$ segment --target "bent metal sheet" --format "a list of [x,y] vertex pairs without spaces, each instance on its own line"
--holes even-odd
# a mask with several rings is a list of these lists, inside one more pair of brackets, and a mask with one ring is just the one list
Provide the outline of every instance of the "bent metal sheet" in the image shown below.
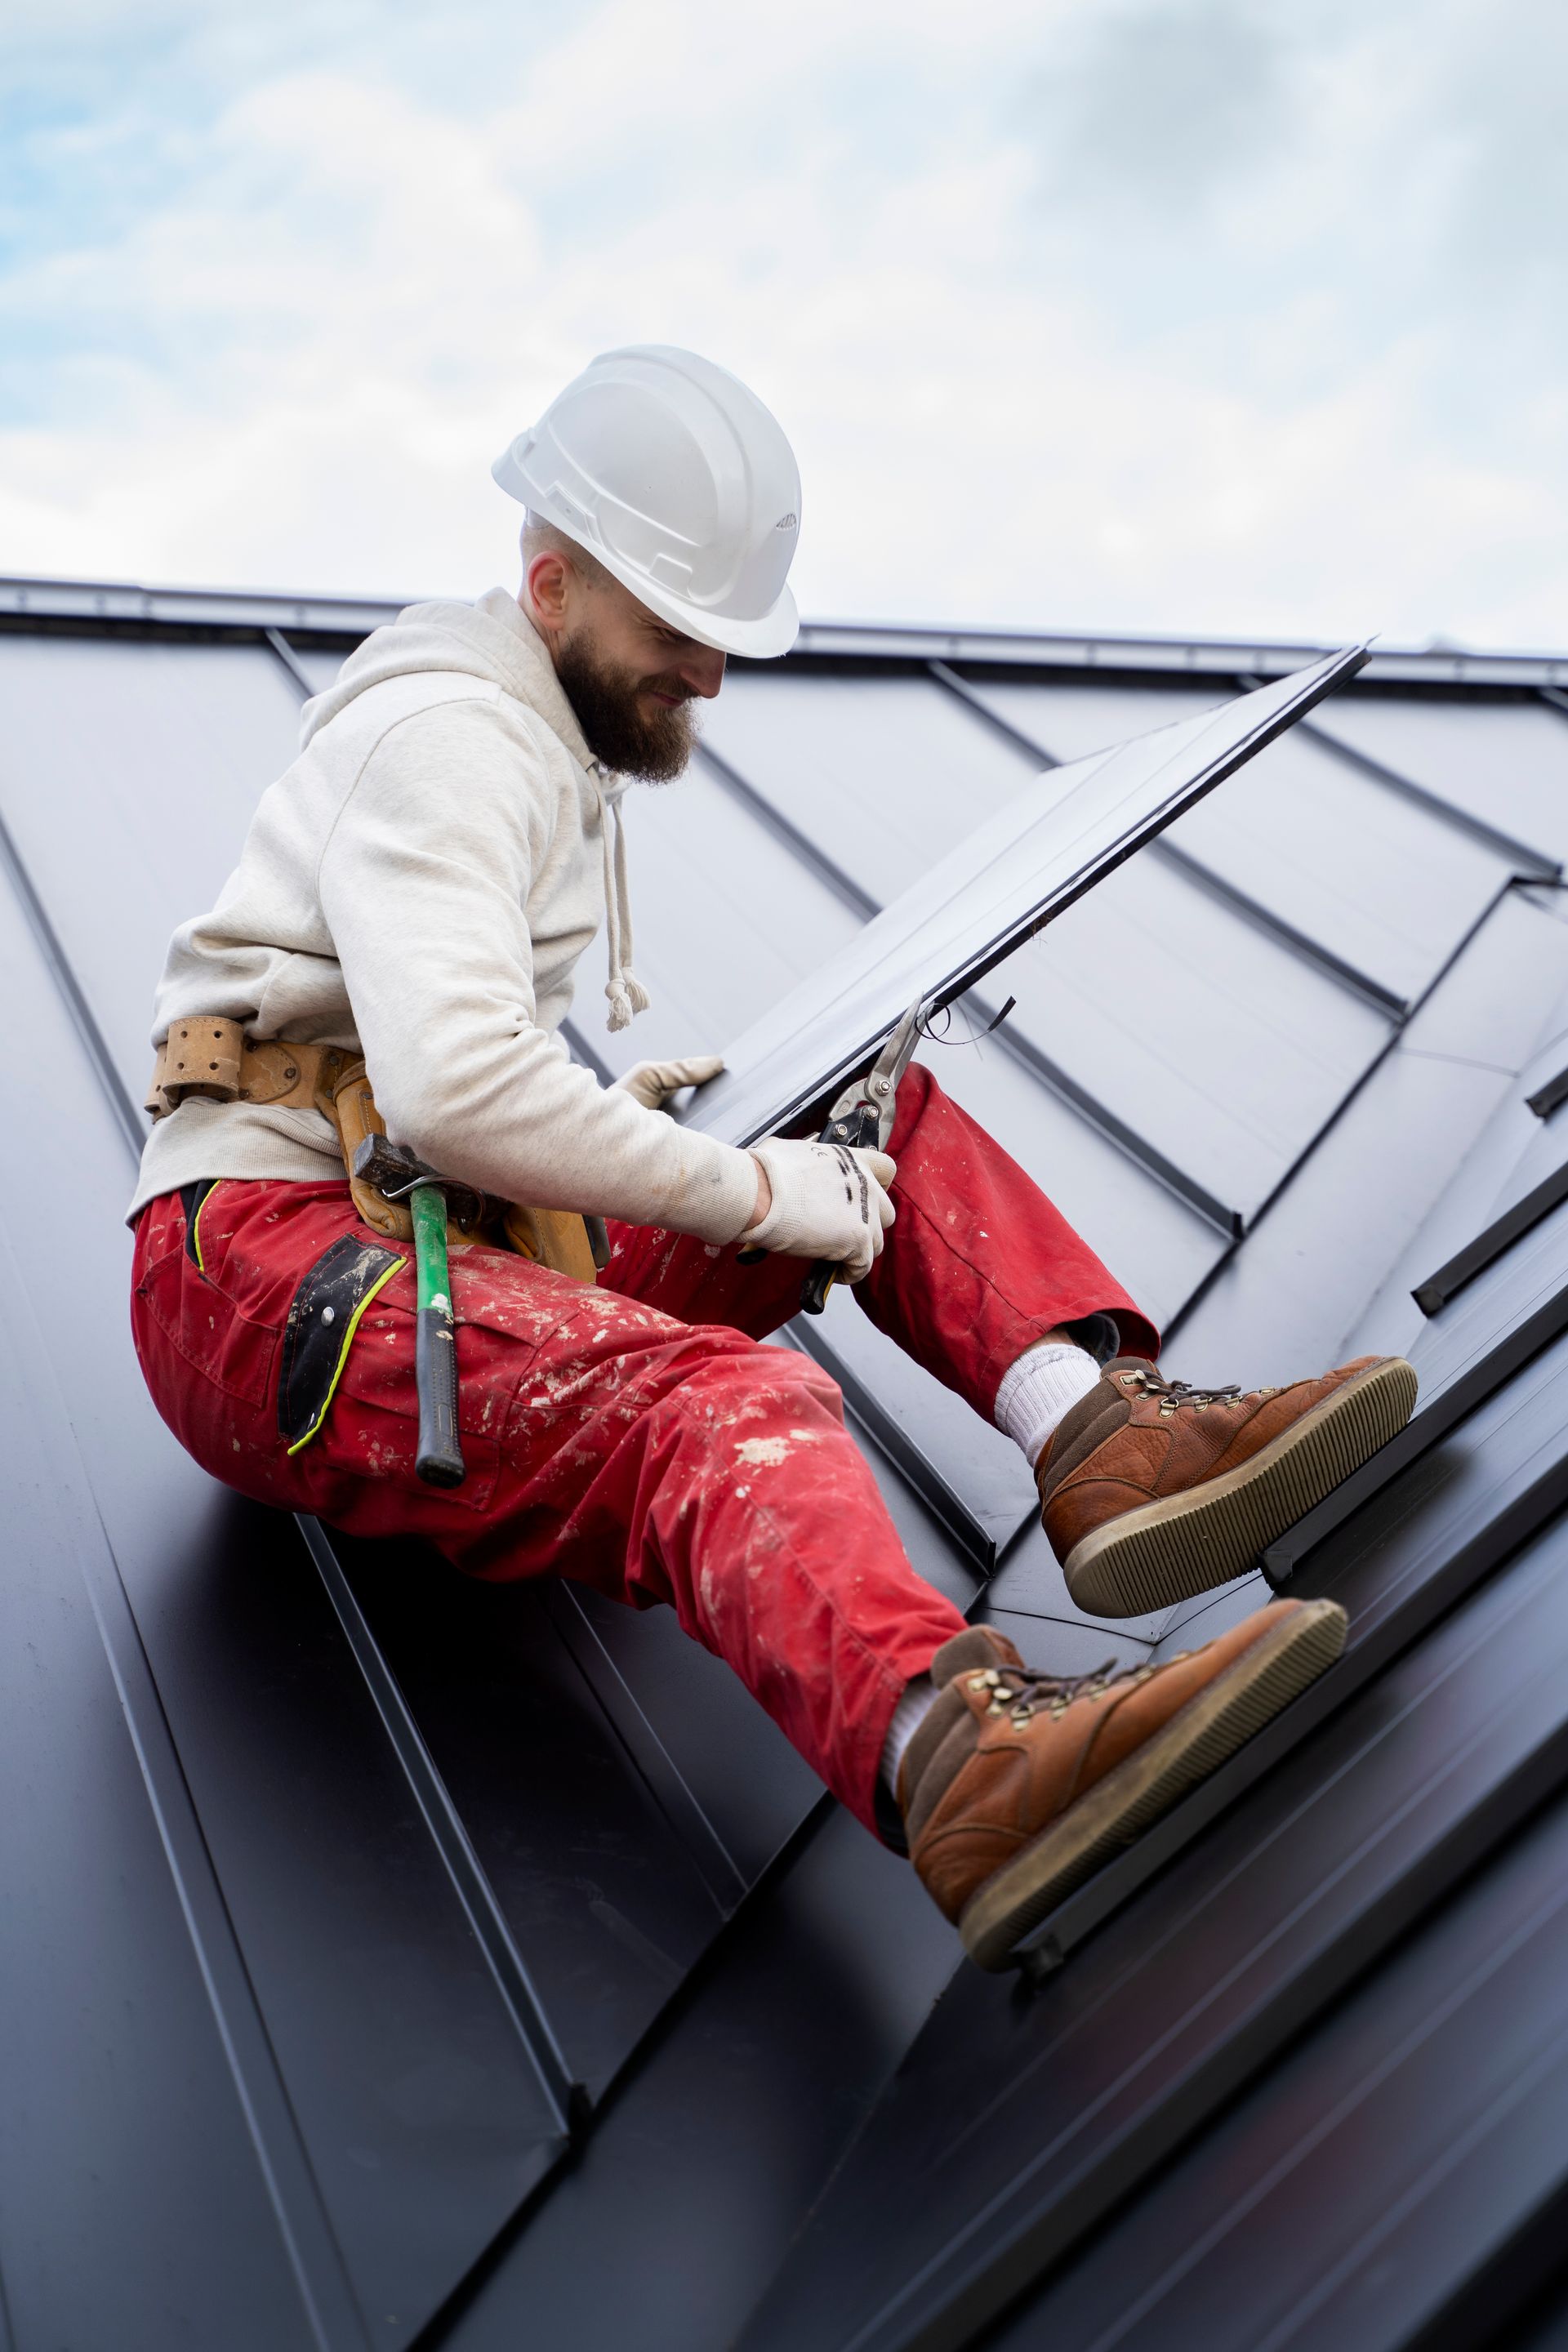
[[[828,1094],[873,1055],[915,995],[924,993],[937,1009],[963,993],[1031,933],[1043,927],[1364,665],[1369,647],[1359,644],[1205,712],[1044,772],[726,1048],[726,1073],[700,1090],[678,1115],[687,1124],[742,1146],[780,1128]],[[888,823],[900,822],[896,780],[889,780]]]

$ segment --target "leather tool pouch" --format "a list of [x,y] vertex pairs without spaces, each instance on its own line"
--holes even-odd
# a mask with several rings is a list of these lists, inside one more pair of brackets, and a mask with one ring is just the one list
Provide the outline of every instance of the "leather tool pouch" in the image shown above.
[[591,1224],[600,1224],[574,1213],[528,1208],[508,1203],[502,1223],[506,1242],[518,1254],[589,1285],[595,1282],[601,1260],[591,1237]]
[[[394,1241],[412,1242],[412,1217],[403,1203],[392,1202],[353,1175],[354,1154],[366,1136],[387,1131],[376,1108],[363,1061],[341,1048],[247,1037],[242,1023],[221,1016],[195,1015],[174,1023],[159,1054],[145,1107],[155,1121],[189,1097],[318,1108],[336,1130],[356,1211],[370,1229]],[[498,1202],[478,1224],[452,1222],[452,1241],[509,1246],[525,1258],[590,1284],[609,1255],[602,1220]]]
[[[453,1218],[449,1237],[454,1243],[499,1242],[525,1257],[580,1281],[595,1283],[599,1265],[585,1220],[581,1214],[496,1202],[496,1214],[471,1224]],[[355,1153],[367,1134],[386,1134],[362,1060],[345,1068],[332,1091],[331,1114],[338,1133],[353,1199],[362,1219],[375,1231],[406,1242],[413,1239],[412,1214],[403,1203],[391,1202],[353,1173]]]
[[355,1150],[369,1134],[385,1134],[384,1124],[376,1108],[363,1058],[351,1063],[339,1076],[323,1108],[336,1129],[354,1204],[361,1219],[375,1232],[405,1243],[413,1242],[412,1214],[404,1204],[387,1202],[374,1187],[353,1175]]
[[144,1107],[155,1122],[192,1096],[219,1101],[320,1108],[331,1117],[330,1096],[341,1073],[353,1065],[354,1057],[343,1049],[278,1040],[256,1040],[247,1036],[240,1023],[220,1016],[195,1016],[173,1024],[158,1055]]

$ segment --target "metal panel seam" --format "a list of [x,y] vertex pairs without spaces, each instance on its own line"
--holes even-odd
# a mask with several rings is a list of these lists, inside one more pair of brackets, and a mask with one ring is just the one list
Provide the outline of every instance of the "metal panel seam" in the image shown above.
[[1568,1328],[1568,1286],[1563,1286],[1530,1318],[1516,1326],[1468,1371],[1438,1394],[1397,1435],[1263,1553],[1261,1565],[1266,1577],[1277,1586],[1288,1580],[1308,1556],[1376,1495],[1458,1426]]
[[[1562,863],[1492,826],[1377,759],[1309,721],[1301,721],[1301,731],[1312,741],[1389,791],[1420,807],[1451,829],[1462,832],[1497,855],[1530,869],[1515,878],[1548,882],[1563,877]],[[1261,683],[1243,676],[1239,681],[1244,685]]]
[[407,1783],[519,2037],[528,2050],[564,2143],[586,2115],[586,2089],[574,2080],[521,1957],[448,1791],[319,1520],[299,1513],[295,1519],[347,1639]]
[[316,690],[288,641],[279,629],[269,625],[262,632],[265,641],[307,700],[312,698]]
[[556,1580],[544,1588],[544,1605],[571,1657],[636,1770],[689,1858],[722,1916],[728,1916],[745,1897],[748,1882],[592,1623],[571,1584]]
[[1410,1294],[1426,1317],[1432,1318],[1568,1197],[1568,1161],[1483,1230]]
[[247,2131],[312,2334],[324,2352],[369,2345],[369,2335],[266,2024],[111,1545],[100,1517],[58,1382],[6,1234],[0,1234],[13,1306],[34,1328],[33,1378],[47,1387],[54,1410],[40,1418],[39,1441],[62,1495],[74,1486],[61,1457],[67,1447],[79,1465],[88,1517],[77,1559]]
[[[1242,1216],[1174,1163],[1020,1033],[1000,1026],[989,1029],[994,1008],[978,996],[973,996],[973,1007],[999,1049],[1046,1086],[1115,1148],[1223,1234],[1233,1236],[1242,1231]],[[885,908],[829,858],[728,761],[700,745],[698,756],[710,767],[721,783],[852,911],[869,922]]]
[[[1249,1234],[1276,1206],[1400,1044],[1406,1024],[1400,1024],[1387,1037],[1330,1114],[1251,1215],[1247,1230]],[[1501,884],[1425,988],[1411,1003],[1407,1019],[1414,1020],[1453,971],[1477,937],[1513,888],[1528,885],[1528,877],[1512,876]],[[1163,1332],[1163,1342],[1167,1345],[1195,1311],[1235,1258],[1241,1236],[1236,1244],[1218,1259],[1171,1316]]]
[[[1148,845],[1149,853],[1173,868],[1254,927],[1380,1011],[1402,1020],[1409,1011],[1408,1002],[1330,950],[1164,835]],[[926,666],[941,685],[1002,739],[1048,771],[1063,764],[1052,751],[986,705],[971,686],[946,664],[933,660]]]
[[144,1113],[135,1105],[121,1076],[110,1049],[5,819],[0,815],[0,859],[40,952],[91,1062],[112,1114],[135,1160],[139,1162],[148,1132]]

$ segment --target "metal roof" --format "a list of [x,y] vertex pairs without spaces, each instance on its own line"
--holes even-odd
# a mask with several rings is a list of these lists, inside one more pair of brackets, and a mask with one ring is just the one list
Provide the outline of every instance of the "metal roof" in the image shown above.
[[[903,1866],[836,1808],[736,1684],[669,1622],[570,1588],[472,1585],[413,1548],[356,1546],[215,1489],[157,1422],[128,1345],[124,1228],[152,986],[174,923],[214,897],[258,793],[291,756],[300,700],[389,609],[369,602],[0,582],[0,958],[7,1000],[0,1381],[9,1410],[7,1575],[0,1585],[0,1957],[8,2126],[0,2135],[0,2343],[281,2347],[545,2343],[815,2352],[912,2346],[1494,2346],[1552,2326],[1568,2167],[1564,1535],[1568,1338],[1568,659],[1377,651],[1364,673],[1012,956],[982,994],[1018,1005],[993,1037],[930,1049],[944,1082],[1035,1174],[1168,1330],[1177,1372],[1258,1381],[1373,1346],[1413,1352],[1424,1401],[1410,1432],[1269,1558],[1275,1578],[1346,1601],[1352,1641],[1339,1669],[1041,1929],[1024,1984],[980,1977]],[[1047,768],[1305,666],[1323,649],[817,626],[782,665],[734,667],[689,779],[631,811],[639,963],[656,1001],[631,1037],[604,1034],[585,970],[574,1034],[599,1067],[731,1039]],[[800,1340],[831,1364],[916,1565],[1058,1672],[1186,1646],[1258,1603],[1260,1578],[1150,1621],[1095,1625],[1070,1605],[1018,1456],[837,1298]]]

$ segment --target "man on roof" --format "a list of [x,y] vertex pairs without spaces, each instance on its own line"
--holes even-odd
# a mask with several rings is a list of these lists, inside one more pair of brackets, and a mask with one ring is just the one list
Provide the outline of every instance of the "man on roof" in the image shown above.
[[[634,347],[597,358],[496,463],[497,481],[525,506],[521,589],[414,606],[371,635],[305,710],[300,755],[265,795],[217,906],[175,933],[156,1001],[154,1116],[135,1200],[134,1335],[162,1415],[201,1465],[247,1495],[361,1535],[423,1535],[463,1571],[500,1580],[559,1573],[636,1605],[672,1605],[685,1632],[727,1662],[842,1802],[914,1865],[977,1959],[1001,1966],[1027,1928],[1321,1674],[1342,1646],[1344,1615],[1326,1601],[1278,1601],[1168,1663],[1074,1678],[963,1615],[911,1568],[829,1379],[803,1353],[763,1344],[795,1311],[807,1268],[832,1260],[871,1320],[1026,1453],[1072,1598],[1095,1617],[1142,1614],[1228,1580],[1405,1423],[1415,1396],[1409,1366],[1373,1357],[1277,1391],[1196,1390],[1162,1377],[1148,1318],[1026,1173],[914,1063],[885,1153],[781,1135],[741,1150],[677,1124],[661,1106],[722,1066],[712,1054],[639,1066],[606,1087],[561,1041],[579,959],[605,924],[607,1027],[620,1031],[648,1001],[635,973],[622,803],[629,780],[671,781],[690,756],[697,704],[720,693],[727,656],[778,657],[797,634],[789,574],[803,502],[790,444],[763,404],[716,364],[672,347]],[[349,1174],[354,1145],[380,1129],[448,1181],[462,1484],[437,1486],[418,1476],[416,1276],[407,1210]],[[711,1035],[724,1032],[723,971],[713,971]],[[598,1265],[583,1219],[604,1221]]]

